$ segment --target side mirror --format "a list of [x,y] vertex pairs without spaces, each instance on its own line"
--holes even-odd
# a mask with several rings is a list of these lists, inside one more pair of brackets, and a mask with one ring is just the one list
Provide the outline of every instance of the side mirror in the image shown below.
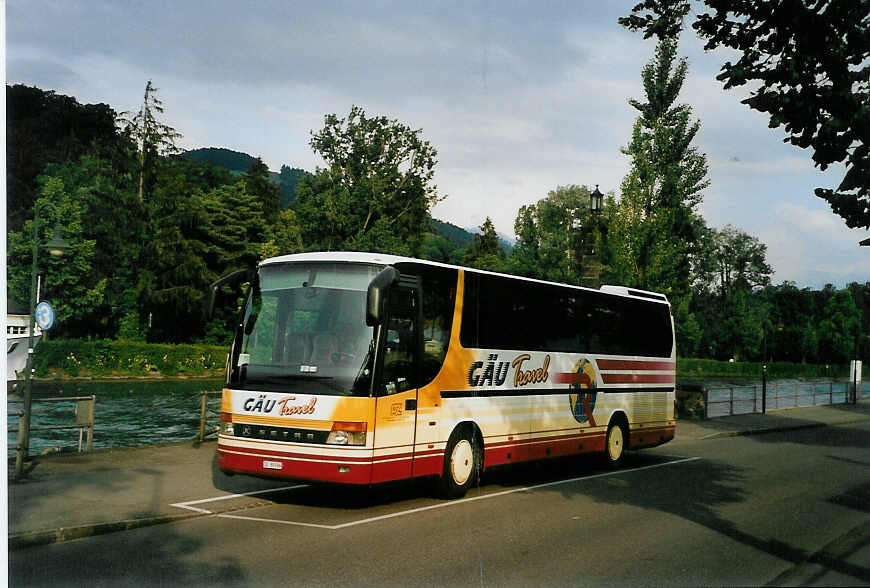
[[204,315],[205,321],[209,321],[213,315],[215,302],[218,290],[225,285],[233,285],[243,283],[252,279],[255,274],[255,270],[247,269],[235,271],[217,280],[209,286],[206,308],[204,310]]
[[394,267],[386,267],[378,274],[373,278],[368,287],[367,294],[366,321],[366,326],[376,326],[384,322],[386,311],[386,303],[389,290],[394,283],[398,282],[400,274]]

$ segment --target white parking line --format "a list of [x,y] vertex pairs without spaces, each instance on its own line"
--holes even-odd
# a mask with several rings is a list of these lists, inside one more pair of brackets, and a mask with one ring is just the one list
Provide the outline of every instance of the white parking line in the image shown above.
[[[674,461],[586,476],[581,476],[573,478],[512,489],[435,504],[335,525],[329,525],[291,521],[227,514],[217,514],[216,517],[222,518],[317,528],[329,530],[337,530],[408,515],[440,508],[457,506],[462,504],[506,495],[576,482],[619,475],[689,462],[701,459],[700,457],[686,457]],[[214,514],[210,511],[197,508],[190,505],[257,494],[261,494],[305,487],[305,485],[297,485],[242,494],[230,495],[209,499],[173,504],[173,506],[207,514]]]
[[209,503],[212,502],[243,497],[277,492],[307,487],[307,485],[296,485],[255,491],[245,493],[224,495],[210,498],[170,504],[170,506],[189,510],[205,514],[215,514],[207,509],[198,508],[190,505]]

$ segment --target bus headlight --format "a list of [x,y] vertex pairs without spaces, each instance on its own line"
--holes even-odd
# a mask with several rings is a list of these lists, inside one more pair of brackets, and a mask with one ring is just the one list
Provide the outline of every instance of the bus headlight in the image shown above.
[[367,423],[363,422],[334,422],[332,428],[326,441],[327,444],[346,445],[360,446],[365,445],[366,439]]
[[221,412],[219,434],[227,436],[234,436],[234,428],[232,420],[232,413]]

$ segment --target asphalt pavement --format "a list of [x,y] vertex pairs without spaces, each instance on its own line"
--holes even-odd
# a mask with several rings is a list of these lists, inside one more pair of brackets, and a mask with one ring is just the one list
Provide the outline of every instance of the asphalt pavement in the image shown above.
[[[8,541],[10,550],[226,512],[268,503],[256,493],[290,485],[287,481],[262,480],[241,476],[226,477],[215,466],[215,441],[200,444],[194,442],[77,454],[64,454],[34,457],[28,464],[26,478],[8,484]],[[846,425],[870,420],[870,402],[863,401],[856,405],[819,406],[776,411],[765,414],[748,414],[705,420],[681,420],[677,422],[676,439],[666,446],[673,447],[687,443],[740,435],[754,435],[807,428]],[[244,502],[233,496],[246,493]],[[870,544],[862,548],[870,555]]]

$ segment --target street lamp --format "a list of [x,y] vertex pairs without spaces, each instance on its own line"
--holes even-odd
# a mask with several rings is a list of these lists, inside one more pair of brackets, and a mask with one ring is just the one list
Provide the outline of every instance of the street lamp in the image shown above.
[[597,183],[596,187],[594,192],[590,193],[590,210],[593,215],[596,215],[600,213],[603,205],[603,194],[599,190]]
[[[40,201],[34,207],[33,236],[29,316],[28,345],[25,372],[25,382],[23,400],[23,411],[18,430],[18,444],[15,467],[15,476],[17,480],[23,473],[24,463],[29,450],[32,396],[32,379],[35,323],[37,279],[38,268],[37,264],[39,244],[39,212],[41,207],[48,207],[57,215],[57,207],[49,201]],[[59,220],[54,228],[53,237],[44,245],[52,256],[61,256],[71,246],[63,237]]]

